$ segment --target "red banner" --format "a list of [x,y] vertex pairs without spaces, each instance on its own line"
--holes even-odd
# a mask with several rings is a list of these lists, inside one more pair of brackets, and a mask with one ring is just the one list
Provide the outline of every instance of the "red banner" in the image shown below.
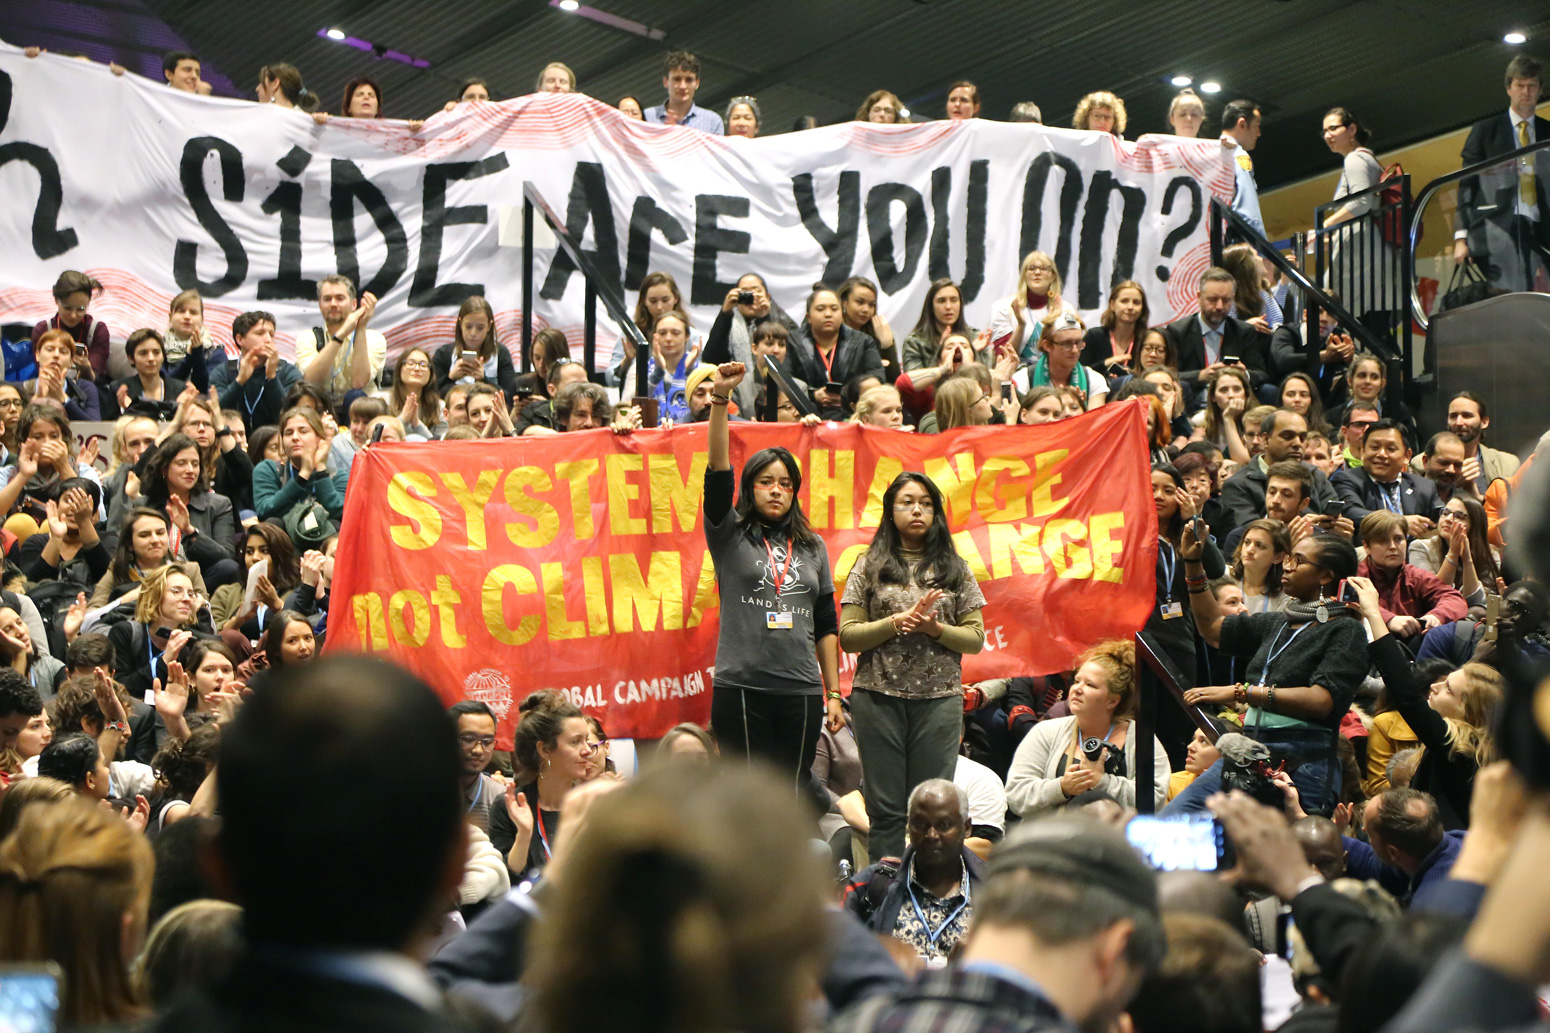
[[[433,684],[448,702],[481,698],[499,714],[502,740],[508,741],[519,700],[534,690],[556,687],[602,719],[611,736],[656,737],[681,720],[707,721],[719,618],[715,578],[701,526],[707,428],[695,425],[621,436],[602,430],[512,440],[386,444],[360,454],[352,467],[329,615],[328,648],[383,652]],[[1080,651],[1099,639],[1134,634],[1153,606],[1156,532],[1141,404],[1126,403],[1044,426],[965,428],[932,436],[858,426],[733,423],[733,468],[762,447],[786,446],[803,466],[802,507],[826,542],[840,598],[845,576],[875,535],[885,488],[901,470],[923,470],[942,490],[955,540],[985,592],[986,649],[964,661],[966,680],[1065,670]],[[854,660],[842,655],[846,682]]]

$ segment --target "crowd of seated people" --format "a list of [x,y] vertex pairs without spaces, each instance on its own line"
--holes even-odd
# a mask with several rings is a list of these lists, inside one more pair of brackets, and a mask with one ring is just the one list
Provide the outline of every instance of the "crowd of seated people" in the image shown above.
[[[1195,310],[1159,327],[1140,283],[1116,282],[1096,326],[1085,325],[1048,254],[1033,250],[1006,276],[983,330],[967,324],[960,284],[936,279],[902,340],[878,312],[879,288],[861,276],[777,300],[759,270],[741,275],[709,327],[696,327],[669,273],[643,278],[634,317],[651,354],[623,343],[595,377],[548,328],[519,364],[485,297],[464,299],[448,343],[389,356],[373,296],[340,275],[318,282],[319,320],[282,359],[268,311],[209,326],[197,291],[174,297],[164,326],[111,330],[87,311],[101,284],[66,271],[33,335],[33,361],[0,384],[0,963],[59,965],[61,1025],[216,1029],[234,1016],[371,1016],[360,1028],[512,1028],[810,1029],[815,984],[836,1032],[1030,1017],[1028,1029],[1269,1029],[1271,986],[1300,999],[1299,1022],[1378,1031],[1473,919],[1500,934],[1505,897],[1546,904],[1542,878],[1507,858],[1517,836],[1542,853],[1550,833],[1501,758],[1508,667],[1518,655],[1550,660],[1550,591],[1512,559],[1507,505],[1532,463],[1487,446],[1487,402],[1462,391],[1423,448],[1416,420],[1388,389],[1389,368],[1326,316],[1311,348],[1288,293],[1241,247],[1198,276]],[[521,700],[508,752],[487,702],[442,703],[410,674],[377,661],[320,656],[350,468],[379,442],[476,440],[639,428],[638,383],[667,423],[709,424],[704,528],[726,591],[758,583],[755,533],[791,530],[819,609],[797,646],[751,647],[723,622],[709,728],[685,722],[622,764],[599,715],[550,690]],[[1183,677],[1183,701],[1272,752],[1274,806],[1230,795],[1236,754],[1165,698],[1147,728],[1138,699],[1161,691],[1131,639],[1094,643],[1066,669],[963,684],[962,657],[984,649],[983,596],[952,543],[938,486],[907,472],[887,488],[884,523],[837,600],[826,551],[799,513],[800,460],[774,449],[731,467],[728,423],[844,420],[897,433],[949,434],[961,427],[1050,424],[1139,398],[1157,527],[1156,600],[1141,632]],[[1115,829],[1140,809],[1180,817],[1214,811],[1240,851],[1235,885],[1158,875]],[[666,61],[663,105],[624,98],[619,109],[647,121],[753,138],[763,118],[756,98],[736,97],[722,116],[695,105],[699,63],[680,51]],[[1550,978],[1508,948],[1448,961],[1450,979]],[[1118,136],[1128,128],[1124,100],[1102,90],[1081,99],[1072,125]],[[260,101],[317,110],[295,67],[274,63],[260,72]],[[346,87],[339,117],[382,118],[384,91],[364,77]],[[1258,108],[1228,105],[1240,172],[1258,135]],[[102,457],[76,451],[71,421],[117,420]],[[897,95],[874,92],[855,117],[892,125],[908,118]],[[1197,135],[1205,106],[1189,91],[1168,112],[1176,133]],[[979,89],[960,81],[946,92],[949,119],[979,117]],[[168,84],[198,91],[198,58],[172,54]],[[549,63],[535,89],[575,92],[574,71]],[[838,691],[836,649],[858,655],[853,691]],[[490,101],[487,83],[470,79],[453,104]],[[1260,983],[1258,950],[1292,956]],[[750,757],[784,766],[780,783],[748,770]],[[756,682],[772,670],[794,672],[778,692]]]

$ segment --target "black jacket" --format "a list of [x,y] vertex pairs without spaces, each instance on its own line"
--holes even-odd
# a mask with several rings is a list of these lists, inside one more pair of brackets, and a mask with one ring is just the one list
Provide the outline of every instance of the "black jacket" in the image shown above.
[[[1229,528],[1237,528],[1265,516],[1265,500],[1268,477],[1256,458],[1233,474],[1221,487],[1220,501],[1227,511]],[[1313,477],[1313,493],[1309,511],[1321,514],[1334,511],[1339,508],[1339,496],[1330,479],[1320,469],[1309,467]]]
[[129,404],[121,409],[121,415],[145,416],[162,421],[171,420],[177,409],[177,400],[185,387],[184,381],[163,374],[163,399],[159,401],[145,398],[139,373],[133,373],[110,386],[109,390],[116,408],[118,391],[121,386],[127,388]]
[[[869,866],[856,875],[845,888],[844,907],[874,933],[891,935],[906,898],[909,871],[915,852],[913,847],[908,847],[896,867],[889,865],[892,875],[883,869],[882,862]],[[984,875],[984,862],[965,847],[960,849],[972,887],[979,885]]]
[[[1484,227],[1488,221],[1506,227],[1513,218],[1519,181],[1519,169],[1503,167],[1483,174],[1465,177],[1458,183],[1457,228],[1467,231],[1471,252],[1482,257],[1487,251]],[[1501,112],[1474,124],[1460,153],[1464,168],[1519,149],[1520,145],[1513,128],[1513,119],[1508,112]],[[1547,159],[1545,151],[1529,156],[1535,163],[1538,198],[1543,213],[1550,185],[1543,173]],[[1535,115],[1534,131],[1536,143],[1550,140],[1550,120]],[[1539,227],[1544,228],[1545,220],[1541,218]]]
[[[450,376],[450,371],[455,362],[456,341],[437,348],[432,357],[433,373],[438,392],[444,397],[455,383]],[[505,394],[508,401],[515,395],[517,387],[517,373],[508,348],[497,343],[496,352],[497,363],[495,381]]]
[[1339,362],[1324,364],[1315,356],[1311,358],[1306,353],[1304,324],[1285,322],[1273,331],[1269,343],[1270,374],[1273,381],[1278,384],[1288,375],[1294,372],[1306,373],[1314,378],[1318,386],[1322,402],[1328,406],[1342,382],[1345,366]]
[[[1337,470],[1330,479],[1343,505],[1343,512],[1359,530],[1361,522],[1370,512],[1385,509],[1382,490],[1363,468],[1345,467]],[[1407,471],[1401,474],[1399,485],[1401,510],[1404,515],[1422,515],[1435,521],[1441,513],[1442,504],[1434,483]]]
[[834,353],[832,366],[826,367],[813,342],[808,325],[804,322],[798,333],[792,337],[788,345],[786,365],[792,374],[815,390],[830,382],[843,384],[858,375],[869,374],[887,383],[885,371],[876,343],[870,336],[842,324]]
[[300,968],[282,967],[247,956],[239,959],[224,979],[183,999],[147,1028],[152,1033],[190,1033],[197,1030],[241,1030],[248,1033],[455,1033],[465,1028],[442,1013],[430,1011],[401,994],[376,985],[334,978]]
[[[1244,321],[1228,317],[1224,322],[1221,352],[1222,357],[1237,356],[1248,370],[1255,391],[1269,380],[1268,338]],[[1198,311],[1162,327],[1163,333],[1173,345],[1177,356],[1180,381],[1193,389],[1201,387],[1199,373],[1206,365],[1206,354]]]

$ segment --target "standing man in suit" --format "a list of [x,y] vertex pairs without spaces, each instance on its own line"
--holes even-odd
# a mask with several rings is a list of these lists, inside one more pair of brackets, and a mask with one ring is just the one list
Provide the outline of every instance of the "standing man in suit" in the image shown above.
[[441,996],[418,959],[458,893],[467,854],[466,802],[459,790],[461,764],[455,726],[435,694],[409,672],[377,659],[342,657],[317,660],[255,693],[223,733],[217,783],[223,822],[209,859],[212,881],[244,910],[245,950],[226,977],[178,1003],[151,1028],[157,1033],[238,1028],[255,1031],[321,1029],[343,1033],[450,1033],[460,1028],[441,1013]]
[[1234,299],[1235,282],[1231,273],[1219,267],[1210,267],[1201,276],[1198,289],[1199,312],[1178,319],[1163,328],[1164,336],[1172,343],[1177,357],[1180,381],[1196,392],[1210,383],[1225,365],[1236,365],[1248,373],[1255,391],[1269,379],[1266,339],[1248,323],[1227,315]]
[[[1510,166],[1498,167],[1460,181],[1454,251],[1455,264],[1472,261],[1479,265],[1493,285],[1507,291],[1545,290],[1550,255],[1550,232],[1547,228],[1550,180],[1550,149],[1529,155]],[[1543,65],[1527,54],[1518,54],[1507,66],[1505,81],[1510,104],[1506,117],[1496,115],[1474,124],[1460,155],[1465,167],[1550,139],[1550,121],[1535,115],[1543,84]]]
[[1367,428],[1362,438],[1362,467],[1337,470],[1330,480],[1345,506],[1344,514],[1357,528],[1370,512],[1385,510],[1404,516],[1409,536],[1413,538],[1426,534],[1433,528],[1442,508],[1436,487],[1430,480],[1407,471],[1406,467],[1411,456],[1401,425],[1395,420],[1382,417]]

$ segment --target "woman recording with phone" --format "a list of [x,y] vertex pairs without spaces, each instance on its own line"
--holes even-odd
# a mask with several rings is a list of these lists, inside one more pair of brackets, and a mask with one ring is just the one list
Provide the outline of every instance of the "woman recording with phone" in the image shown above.
[[[1124,640],[1111,640],[1097,644],[1079,657],[1067,700],[1071,715],[1039,722],[1019,745],[1009,768],[1006,785],[1008,806],[1026,820],[1043,815],[1088,792],[1101,792],[1127,808],[1136,807],[1135,736],[1131,734],[1138,692],[1134,643]],[[1166,752],[1159,740],[1154,743],[1153,804],[1160,808],[1165,801],[1171,772]]]

